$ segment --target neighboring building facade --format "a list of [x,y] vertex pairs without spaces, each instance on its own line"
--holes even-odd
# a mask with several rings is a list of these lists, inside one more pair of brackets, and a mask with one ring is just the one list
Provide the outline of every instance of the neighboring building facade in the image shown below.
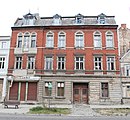
[[49,99],[51,99],[51,103],[67,103],[65,104],[74,103],[99,104],[105,104],[120,103],[121,97],[120,93],[121,93],[119,74],[119,59],[118,46],[117,27],[114,16],[107,16],[103,14],[103,13],[97,16],[84,16],[80,14],[75,16],[71,16],[63,17],[57,14],[52,17],[40,17],[39,14],[33,14],[29,13],[22,17],[17,19],[17,20],[12,28],[12,33],[10,54],[8,75],[9,85],[8,94],[7,98],[11,100],[19,100],[25,102],[35,101],[40,102],[45,102]]
[[120,78],[122,82],[122,91],[123,103],[130,103],[130,49],[128,52],[124,54],[125,55],[121,58],[120,63],[121,61],[121,78]]
[[119,29],[119,41],[120,45],[119,43],[120,49],[120,55],[121,61],[120,59],[121,69],[121,78],[120,78],[122,82],[122,91],[123,103],[130,103],[130,29],[128,28],[127,28],[126,24],[121,24],[121,27]]
[[118,30],[119,34],[119,41],[120,53],[120,57],[124,56],[125,52],[126,54],[127,52],[130,48],[130,29],[126,27],[128,26],[125,24],[121,24],[121,28],[120,26]]
[[6,82],[7,78],[6,80],[7,75],[8,65],[9,52],[10,48],[10,36],[0,36],[0,101],[3,101],[4,97],[5,99],[6,93],[6,83],[7,81]]

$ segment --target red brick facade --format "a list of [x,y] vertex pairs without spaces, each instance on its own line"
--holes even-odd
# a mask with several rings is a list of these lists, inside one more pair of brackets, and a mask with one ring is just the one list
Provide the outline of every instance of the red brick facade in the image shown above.
[[[87,103],[93,104],[94,103],[98,103],[102,102],[103,96],[101,100],[98,99],[103,95],[98,96],[97,93],[101,94],[100,89],[103,89],[101,82],[111,84],[110,80],[112,79],[114,83],[116,80],[119,82],[118,78],[119,74],[119,61],[118,46],[117,25],[115,24],[110,25],[106,24],[100,25],[96,23],[91,25],[86,24],[76,25],[75,24],[69,25],[58,25],[24,26],[17,26],[12,27],[11,47],[10,50],[9,67],[8,74],[15,76],[14,82],[19,80],[19,86],[23,87],[22,86],[22,82],[27,80],[28,84],[24,86],[27,90],[29,82],[37,82],[37,90],[33,91],[37,93],[37,99],[40,103],[45,96],[46,88],[44,88],[46,82],[52,82],[53,87],[52,90],[52,96],[56,97],[54,101],[58,100],[57,95],[59,99],[58,90],[61,84],[64,88],[64,94],[60,100],[66,102],[72,102],[76,101],[74,95],[75,91],[72,90],[76,88],[78,89],[83,86],[82,83],[87,85],[86,89],[81,88],[88,91],[84,93],[88,93],[86,98]],[[36,49],[35,47],[36,52],[30,52],[30,47],[26,52],[21,48],[17,48],[18,40],[18,34],[22,32],[23,36],[26,32],[30,33],[35,32],[36,34]],[[33,74],[28,74],[27,64],[28,56],[32,55],[35,57],[35,67],[33,70]],[[77,32],[82,33],[83,37],[83,47],[81,48],[75,47],[75,37]],[[94,48],[94,34],[97,30],[101,36],[101,47],[97,49]],[[22,66],[20,72],[26,71],[25,74],[21,72],[21,75],[17,74],[17,69],[15,68],[16,64],[16,56],[22,56]],[[54,42],[54,46],[50,48],[46,48],[47,36],[48,31],[49,32],[53,33]],[[60,32],[65,33],[65,48],[58,48],[58,36]],[[106,32],[111,32],[113,36],[113,48],[106,47]],[[63,70],[59,70],[57,61],[59,56],[65,57],[65,64]],[[94,61],[95,57],[101,56],[101,69],[97,70],[94,67]],[[48,64],[45,60],[47,56],[52,57],[52,70],[46,70],[46,65]],[[111,101],[116,102],[120,102],[113,97],[115,96],[110,96],[110,92],[114,93],[111,88],[111,85],[108,85],[110,90],[108,100],[107,102]],[[107,66],[109,61],[107,57],[111,57],[114,58],[114,63],[109,63],[113,66],[112,70],[108,70]],[[23,97],[28,97],[28,93],[26,96],[24,92],[24,95],[19,95],[19,99],[19,100],[26,101],[28,100]],[[98,83],[98,88],[96,93],[92,92],[94,88],[97,84],[94,83]],[[31,80],[32,75],[34,78],[39,76],[39,80]],[[76,59],[80,59],[80,63],[75,62]],[[77,100],[79,103],[84,101]],[[81,64],[81,60],[83,56],[83,61]],[[77,70],[77,66],[81,66]],[[20,88],[22,92],[24,88]],[[64,82],[63,85],[59,82]],[[100,67],[99,65],[95,67]],[[121,90],[118,90],[117,92],[117,93]],[[58,84],[58,87],[55,85]],[[119,83],[117,86],[119,87]],[[79,83],[79,85],[76,84]],[[43,89],[43,91],[40,90]],[[67,17],[63,18],[64,19]]]

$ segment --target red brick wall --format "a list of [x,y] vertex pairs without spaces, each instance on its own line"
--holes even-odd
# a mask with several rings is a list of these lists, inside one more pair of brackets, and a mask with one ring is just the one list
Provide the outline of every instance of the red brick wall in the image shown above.
[[[16,29],[13,30],[12,35],[11,44],[11,48],[17,47],[16,46],[17,35],[19,32],[23,32],[23,33],[27,31],[30,32],[36,32],[37,34],[37,47],[36,63],[36,69],[44,69],[44,55],[49,54],[53,54],[54,56],[54,63],[53,61],[54,70],[56,70],[57,66],[57,62],[56,60],[57,54],[66,54],[66,70],[74,70],[74,54],[84,54],[85,56],[85,69],[88,70],[93,70],[93,54],[97,54],[102,53],[103,55],[103,70],[106,70],[106,54],[111,54],[116,55],[116,69],[119,70],[118,51],[117,29],[115,28],[103,28],[97,29],[99,28],[79,29],[66,29],[62,28],[62,30],[61,29],[57,29],[51,28],[43,30],[41,28],[31,29],[24,29],[24,27],[21,31],[21,29],[16,30]],[[46,40],[46,33],[50,31],[51,30],[54,34],[54,47],[57,47],[58,37],[58,33],[59,31],[63,31],[66,33],[66,47],[74,47],[74,40],[75,32],[79,31],[80,29],[84,34],[84,40],[86,49],[82,50],[71,49],[67,48],[64,50],[58,50],[57,48],[51,49],[47,49],[45,48]],[[114,34],[114,40],[115,49],[113,50],[107,50],[104,48],[101,50],[94,50],[93,47],[93,32],[97,31],[95,30],[99,30],[102,34],[102,46],[105,47],[106,45],[105,36],[105,32],[109,30],[111,30]],[[13,53],[14,53],[14,49],[11,49],[10,52],[9,65],[9,69],[12,68],[13,68],[14,64],[15,57]],[[26,67],[27,54],[24,55],[23,64],[23,68],[27,68]]]

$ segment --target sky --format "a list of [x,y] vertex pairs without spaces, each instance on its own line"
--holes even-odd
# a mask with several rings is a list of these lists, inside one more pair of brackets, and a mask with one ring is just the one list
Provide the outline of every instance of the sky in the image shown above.
[[121,24],[127,24],[127,27],[130,28],[130,0],[21,0],[23,1],[15,0],[2,0],[0,4],[0,36],[6,36],[11,35],[11,26],[12,28],[17,18],[22,18],[23,16],[24,15],[30,12],[31,13],[39,13],[40,17],[51,17],[56,14],[58,14],[62,16],[74,16],[78,14],[79,13],[85,16],[95,16],[101,14],[99,13],[103,13],[108,16],[115,16],[115,19],[117,24],[120,27]]

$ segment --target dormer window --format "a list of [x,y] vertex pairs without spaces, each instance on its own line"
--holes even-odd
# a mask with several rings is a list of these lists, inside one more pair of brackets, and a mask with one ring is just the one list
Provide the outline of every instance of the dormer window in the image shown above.
[[60,25],[61,23],[61,16],[57,14],[53,16],[53,25]]
[[105,18],[106,20],[106,15],[102,13],[99,15],[98,16],[98,23],[101,24],[105,24],[106,22]]
[[75,16],[75,23],[78,24],[82,24],[83,22],[83,15],[81,14],[79,14]]
[[24,18],[24,25],[34,25],[36,18],[33,14],[29,13],[23,16]]

